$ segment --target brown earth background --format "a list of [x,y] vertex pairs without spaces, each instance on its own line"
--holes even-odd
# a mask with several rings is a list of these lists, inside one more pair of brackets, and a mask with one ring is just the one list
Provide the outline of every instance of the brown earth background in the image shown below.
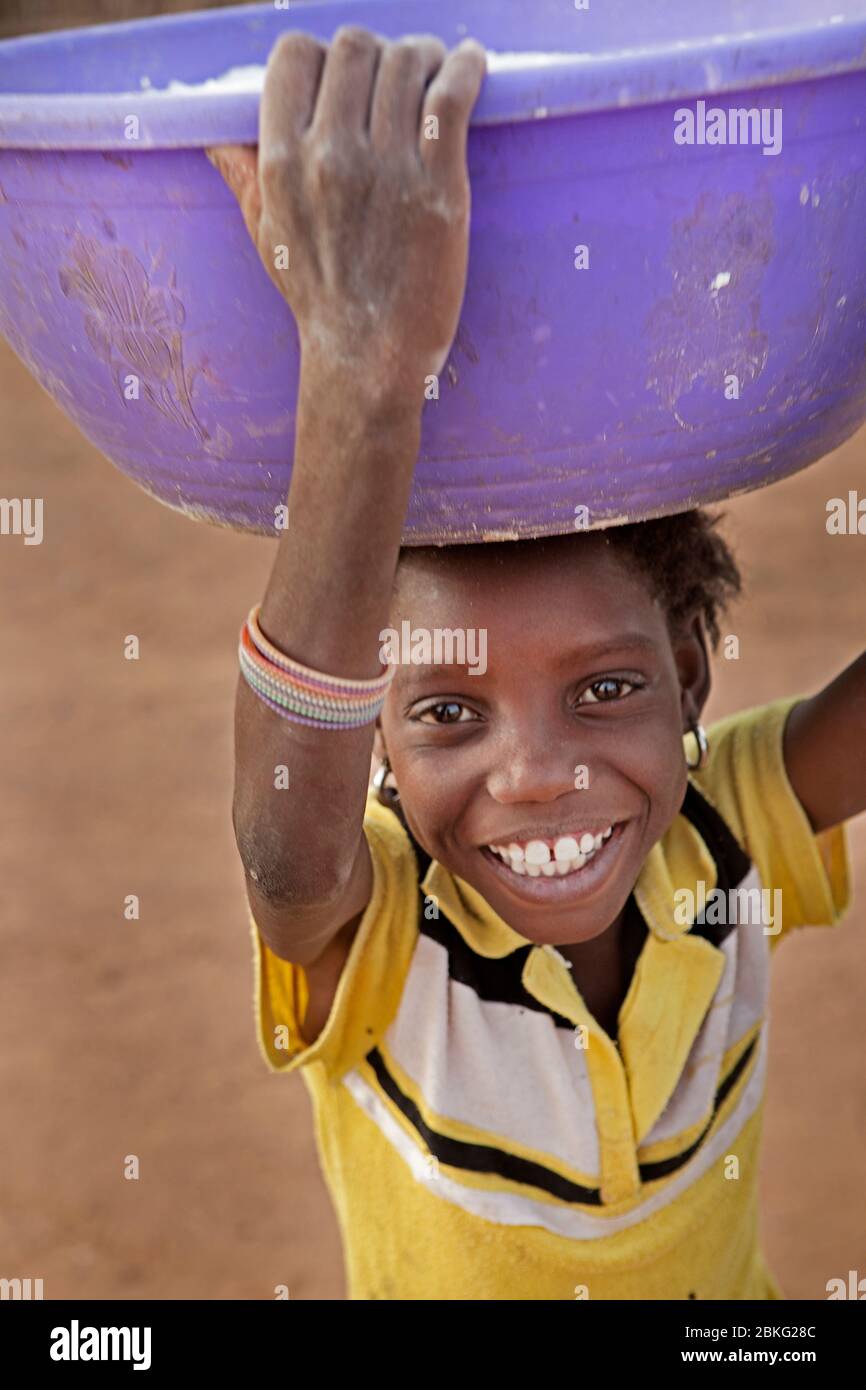
[[[231,834],[232,718],[238,625],[263,588],[273,556],[272,543],[194,524],[143,496],[83,439],[4,344],[0,344],[0,496],[45,498],[45,538],[41,547],[0,536],[0,593],[3,597],[0,669],[0,931],[0,1085],[3,1137],[0,1165],[0,1276],[43,1279],[46,1298],[270,1299],[281,1283],[295,1300],[344,1297],[338,1230],[316,1162],[308,1098],[301,1079],[267,1073],[253,1037],[251,957],[241,870]],[[823,1298],[828,1278],[866,1273],[866,937],[866,816],[851,825],[855,904],[840,928],[797,932],[774,961],[770,1063],[761,1182],[765,1252],[788,1298]],[[739,661],[717,660],[708,721],[789,692],[813,693],[866,647],[866,538],[827,536],[826,500],[866,486],[865,432],[799,476],[727,504],[728,530],[746,575],[748,593],[725,627],[740,638]],[[79,0],[66,8],[4,0],[0,33],[154,12],[157,5]],[[141,920],[125,921],[122,902],[130,892],[140,896]],[[123,659],[123,638],[133,632],[141,641],[141,660]],[[122,1176],[129,1153],[140,1158],[139,1181]]]

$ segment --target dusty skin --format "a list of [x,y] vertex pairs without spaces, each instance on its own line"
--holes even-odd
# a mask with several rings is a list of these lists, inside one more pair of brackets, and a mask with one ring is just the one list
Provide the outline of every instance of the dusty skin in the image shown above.
[[[268,1075],[256,1048],[252,1025],[250,957],[243,880],[230,825],[235,652],[239,623],[267,579],[275,550],[266,542],[196,525],[148,500],[88,445],[5,346],[0,346],[0,458],[4,495],[45,498],[45,540],[40,548],[0,537],[4,656],[0,676],[4,970],[0,979],[0,1088],[4,1094],[5,1152],[0,1237],[4,1276],[43,1277],[46,1298],[272,1298],[275,1284],[287,1283],[293,1299],[341,1298],[344,1288],[336,1226],[315,1160],[308,1098],[300,1078]],[[866,1240],[863,1152],[866,1037],[866,821],[852,825],[856,905],[841,928],[799,932],[781,947],[774,963],[772,1038],[762,1181],[763,1226],[767,1256],[788,1298],[822,1298],[827,1280],[862,1266]],[[751,591],[725,628],[740,636],[740,661],[717,660],[709,718],[792,691],[809,693],[862,648],[865,539],[825,534],[826,499],[866,485],[866,432],[849,444],[797,478],[729,503],[730,525]],[[124,922],[121,901],[131,891],[141,896],[141,922]],[[122,640],[130,632],[141,637],[141,661],[122,660]],[[141,1157],[141,1181],[124,1181],[122,1163],[130,1152]]]

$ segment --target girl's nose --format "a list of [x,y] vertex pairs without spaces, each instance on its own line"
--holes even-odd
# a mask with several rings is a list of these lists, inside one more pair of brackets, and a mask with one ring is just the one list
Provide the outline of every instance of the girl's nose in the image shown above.
[[504,804],[551,801],[574,790],[581,784],[581,761],[574,743],[555,736],[540,739],[537,728],[530,739],[522,740],[515,735],[498,748],[494,763],[487,780],[488,792],[494,800]]

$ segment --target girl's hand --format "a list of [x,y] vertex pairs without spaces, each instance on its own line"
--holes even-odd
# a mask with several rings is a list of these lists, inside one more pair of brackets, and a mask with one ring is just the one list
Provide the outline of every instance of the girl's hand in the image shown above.
[[345,385],[389,393],[402,387],[422,400],[425,376],[441,371],[454,337],[465,287],[470,200],[465,154],[469,118],[485,71],[484,50],[470,39],[449,53],[439,39],[423,35],[390,42],[358,27],[342,27],[328,47],[306,34],[290,33],[280,39],[270,55],[261,106],[258,157],[251,146],[223,146],[207,152],[237,197],[248,229],[269,274],[292,309],[298,324],[305,370],[317,359],[339,367]]

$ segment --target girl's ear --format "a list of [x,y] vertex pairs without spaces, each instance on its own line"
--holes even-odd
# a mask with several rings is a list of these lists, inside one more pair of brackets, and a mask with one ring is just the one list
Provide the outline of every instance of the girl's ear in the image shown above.
[[680,682],[683,714],[687,725],[690,718],[699,720],[708,699],[711,687],[711,668],[706,636],[701,616],[697,613],[684,633],[672,644]]

